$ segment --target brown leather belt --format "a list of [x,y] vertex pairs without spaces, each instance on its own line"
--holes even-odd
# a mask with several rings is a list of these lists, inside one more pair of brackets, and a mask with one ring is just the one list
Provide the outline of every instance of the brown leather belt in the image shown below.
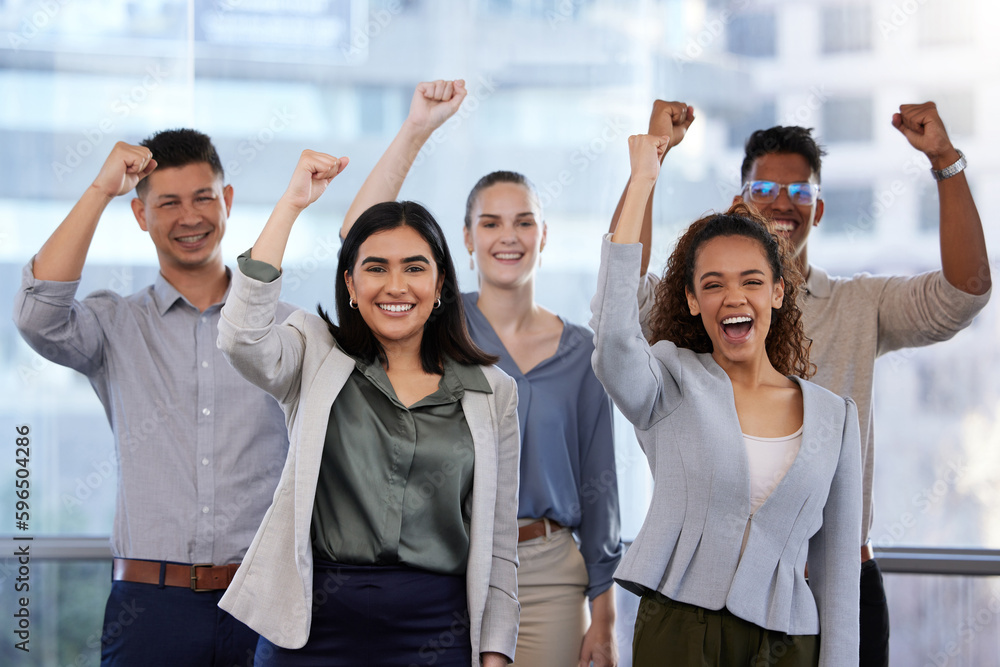
[[863,563],[868,561],[874,559],[874,552],[872,547],[870,543],[867,543],[861,546],[861,562]]
[[[518,528],[518,541],[519,543],[524,541],[537,538],[563,529],[565,527],[550,519],[542,519]],[[546,523],[548,523],[548,532],[546,529]]]
[[163,585],[186,588],[196,592],[203,592],[226,589],[232,580],[240,564],[236,563],[227,565],[217,566],[210,564],[194,564],[190,565],[120,558],[113,558],[113,580],[160,585],[161,566],[164,570]]

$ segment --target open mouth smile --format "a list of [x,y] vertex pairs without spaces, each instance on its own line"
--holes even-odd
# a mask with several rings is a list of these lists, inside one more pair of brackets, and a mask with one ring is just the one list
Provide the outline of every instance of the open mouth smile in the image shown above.
[[753,328],[753,319],[746,315],[729,316],[721,321],[721,329],[724,339],[728,342],[734,344],[740,344],[744,342],[749,338]]

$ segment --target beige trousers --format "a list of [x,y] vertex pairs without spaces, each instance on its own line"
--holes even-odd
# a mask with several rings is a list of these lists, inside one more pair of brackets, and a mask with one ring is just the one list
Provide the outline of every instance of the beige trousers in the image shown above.
[[590,616],[585,590],[589,580],[584,561],[569,529],[562,529],[550,535],[518,543],[518,599],[521,605],[520,620],[514,666],[519,667],[577,667],[584,633],[589,626]]

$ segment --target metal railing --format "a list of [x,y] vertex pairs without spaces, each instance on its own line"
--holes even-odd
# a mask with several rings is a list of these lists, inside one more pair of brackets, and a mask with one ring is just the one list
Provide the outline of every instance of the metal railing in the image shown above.
[[[883,549],[875,547],[875,555],[883,572],[891,574],[959,575],[964,576],[1000,576],[1000,550],[985,549],[916,547],[896,547]],[[37,536],[31,539],[31,557],[40,560],[105,560],[111,558],[109,539],[104,537]],[[23,540],[15,542],[12,535],[3,535],[0,539],[10,545],[23,544]],[[0,554],[14,554],[13,548],[5,548]]]

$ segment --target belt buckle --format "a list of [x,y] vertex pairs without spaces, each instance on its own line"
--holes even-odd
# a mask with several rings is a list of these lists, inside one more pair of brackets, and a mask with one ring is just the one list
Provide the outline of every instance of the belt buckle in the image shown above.
[[213,567],[213,563],[199,563],[190,565],[190,589],[194,592],[209,592],[215,589],[210,588],[202,588],[200,589],[196,587],[197,581],[197,574],[196,572],[197,568],[208,567]]

